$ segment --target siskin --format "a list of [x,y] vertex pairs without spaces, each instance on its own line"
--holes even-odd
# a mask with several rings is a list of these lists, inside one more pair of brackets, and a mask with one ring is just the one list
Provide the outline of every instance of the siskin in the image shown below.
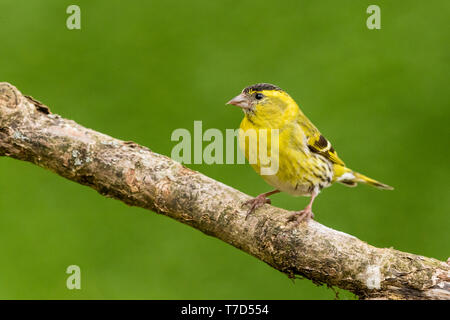
[[[323,188],[327,187],[336,182],[352,187],[360,183],[364,183],[382,189],[392,190],[393,188],[347,168],[329,142],[300,110],[296,102],[284,91],[275,85],[264,83],[260,83],[245,88],[242,93],[231,100],[227,103],[241,108],[245,115],[240,125],[239,136],[240,146],[248,160],[258,152],[261,145],[257,142],[256,148],[249,148],[246,138],[249,130],[256,132],[256,140],[261,140],[259,133],[263,128],[267,132],[274,129],[278,129],[278,169],[275,174],[261,175],[265,181],[277,189],[260,195],[243,204],[250,206],[247,215],[266,203],[271,203],[267,196],[280,192],[285,192],[294,196],[311,196],[310,203],[302,210],[294,213],[289,219],[299,222],[305,219],[315,218],[311,208],[314,200]],[[261,174],[261,165],[259,157],[254,157],[258,160],[251,164],[257,173]],[[270,155],[271,149],[271,142],[268,138],[266,154]]]

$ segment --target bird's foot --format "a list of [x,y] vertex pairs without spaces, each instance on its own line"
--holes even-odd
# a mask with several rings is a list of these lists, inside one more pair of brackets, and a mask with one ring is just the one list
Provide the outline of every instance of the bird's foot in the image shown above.
[[288,217],[288,221],[291,222],[293,221],[295,224],[296,225],[300,224],[303,221],[307,221],[311,219],[314,219],[314,214],[309,206],[306,208],[300,211],[295,212],[291,215]]
[[241,205],[244,206],[250,206],[249,210],[247,212],[246,219],[247,219],[249,215],[257,209],[265,204],[271,204],[271,200],[268,198],[267,198],[265,194],[261,194],[256,197],[247,201],[246,201]]

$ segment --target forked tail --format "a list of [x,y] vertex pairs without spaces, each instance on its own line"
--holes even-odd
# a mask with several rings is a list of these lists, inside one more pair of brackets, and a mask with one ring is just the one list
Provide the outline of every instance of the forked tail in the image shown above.
[[335,181],[352,187],[357,185],[358,183],[362,183],[370,185],[380,189],[389,190],[393,190],[394,188],[388,185],[382,183],[350,169],[339,165],[335,165],[334,170],[335,168]]

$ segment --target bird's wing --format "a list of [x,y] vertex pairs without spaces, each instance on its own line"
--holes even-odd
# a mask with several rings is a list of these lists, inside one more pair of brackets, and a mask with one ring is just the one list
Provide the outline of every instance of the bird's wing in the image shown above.
[[331,144],[319,131],[309,120],[305,119],[303,121],[299,121],[299,124],[303,130],[305,134],[307,141],[307,145],[311,152],[316,153],[326,158],[332,162],[340,165],[345,166],[344,162],[338,157],[337,153],[334,149]]

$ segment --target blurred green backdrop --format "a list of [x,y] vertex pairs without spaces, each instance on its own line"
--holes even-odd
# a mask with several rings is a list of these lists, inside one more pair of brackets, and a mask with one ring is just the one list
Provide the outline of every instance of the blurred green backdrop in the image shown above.
[[[395,191],[383,192],[364,186],[353,189],[338,185],[324,191],[315,204],[316,219],[323,224],[354,235],[375,246],[389,247],[446,260],[450,254],[448,164],[450,151],[445,142],[449,135],[449,42],[448,23],[450,1],[376,1],[381,8],[382,30],[368,30],[366,8],[375,1],[161,1],[46,1],[0,0],[0,81],[7,81],[50,106],[53,112],[115,137],[140,143],[168,156],[176,143],[169,140],[175,128],[193,129],[193,120],[203,120],[203,128],[238,128],[243,113],[223,104],[245,87],[256,82],[271,82],[287,90],[335,147],[349,166],[395,187]],[[95,192],[28,163],[0,158],[0,299],[52,299],[334,299],[334,292],[305,280],[292,281],[258,260],[228,245],[168,218],[103,197]],[[248,165],[189,165],[194,169],[252,195],[270,190]],[[80,265],[82,274],[82,290],[66,290],[66,267],[72,264]],[[66,7],[75,3],[81,7],[82,30],[66,29]],[[288,209],[302,209],[308,200],[281,194],[272,197],[273,204]],[[341,290],[340,298],[352,299],[354,295]]]

